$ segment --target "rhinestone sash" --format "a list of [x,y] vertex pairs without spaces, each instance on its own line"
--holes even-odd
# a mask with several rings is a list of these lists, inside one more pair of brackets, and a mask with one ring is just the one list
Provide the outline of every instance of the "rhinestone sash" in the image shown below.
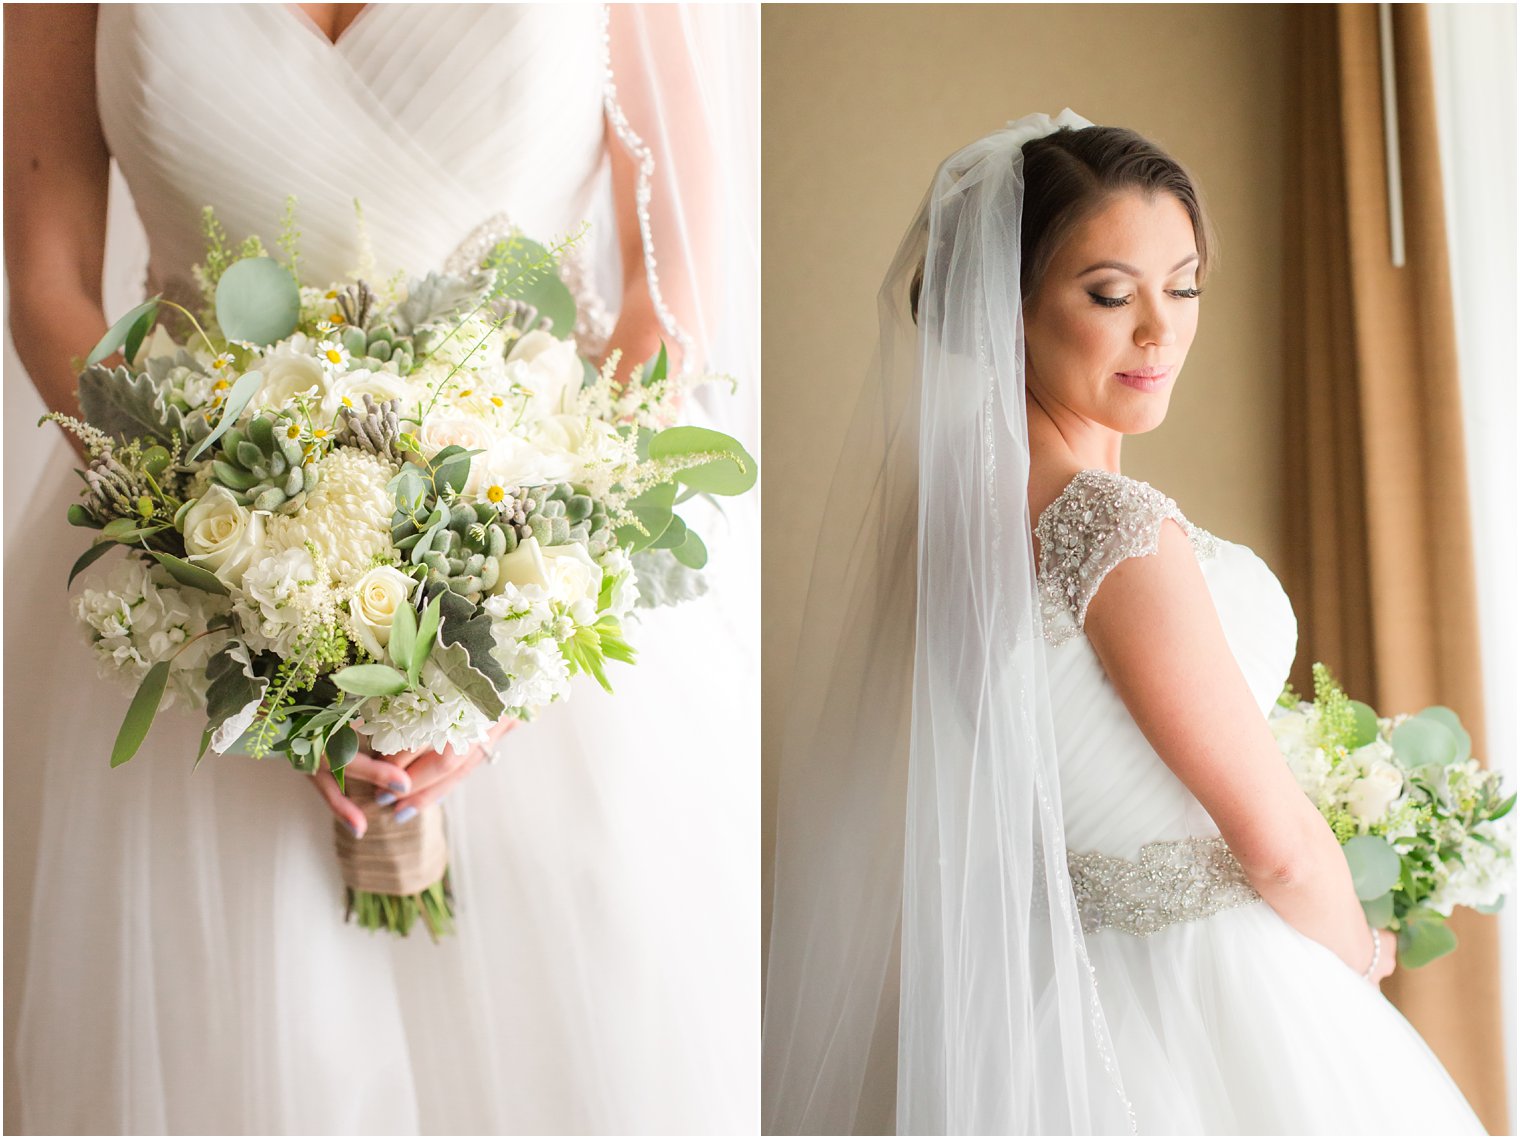
[[1223,910],[1244,905],[1261,899],[1221,836],[1146,843],[1140,850],[1138,862],[1094,852],[1068,852],[1068,866],[1084,933],[1111,928],[1144,937],[1176,923],[1206,917]]

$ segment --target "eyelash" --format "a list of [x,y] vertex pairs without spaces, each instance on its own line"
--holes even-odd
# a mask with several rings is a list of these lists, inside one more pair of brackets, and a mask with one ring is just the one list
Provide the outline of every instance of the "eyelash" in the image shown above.
[[[1103,307],[1112,308],[1124,307],[1130,303],[1129,298],[1115,298],[1105,297],[1100,294],[1088,292],[1093,301]],[[1200,288],[1192,288],[1183,290],[1167,290],[1174,296],[1180,299],[1195,299],[1201,296],[1204,291]]]

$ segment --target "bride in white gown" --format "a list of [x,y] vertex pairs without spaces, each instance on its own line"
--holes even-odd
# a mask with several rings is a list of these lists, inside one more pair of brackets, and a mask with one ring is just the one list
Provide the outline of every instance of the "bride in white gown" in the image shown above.
[[[439,943],[369,934],[343,922],[330,815],[302,778],[280,763],[221,756],[191,775],[200,729],[187,713],[164,714],[132,764],[111,772],[106,758],[131,691],[101,680],[68,611],[63,580],[82,543],[63,515],[77,494],[76,459],[55,427],[33,427],[44,408],[6,344],[7,1023],[8,1129],[39,1133],[752,1132],[758,1109],[756,934],[758,715],[755,502],[697,523],[713,546],[711,591],[693,604],[650,612],[635,633],[641,663],[615,677],[615,699],[590,685],[506,738],[498,765],[478,768],[446,800],[459,933]],[[58,114],[93,115],[132,195],[113,178],[104,305],[111,318],[148,292],[193,296],[188,268],[201,258],[200,207],[211,204],[230,235],[276,237],[285,194],[297,196],[303,276],[342,277],[358,262],[353,203],[358,198],[381,274],[440,266],[484,224],[551,238],[593,221],[584,296],[606,296],[606,319],[581,331],[611,338],[644,356],[656,336],[742,380],[737,398],[711,385],[693,399],[687,415],[758,443],[752,330],[754,194],[740,160],[752,149],[753,10],[695,14],[612,12],[585,5],[370,5],[334,39],[297,5],[100,5],[94,40],[57,47],[92,53],[97,92],[61,92]],[[9,324],[28,363],[85,352],[104,327],[45,326],[49,296],[9,279]],[[698,87],[706,93],[700,137],[667,116]],[[104,206],[105,184],[66,186],[52,208]],[[630,233],[634,195],[646,189],[650,205]],[[7,193],[7,238],[23,211]]]
[[1210,266],[1209,225],[1190,177],[1173,159],[1131,130],[1096,126],[1070,111],[1024,117],[953,154],[941,167],[882,287],[882,352],[862,395],[823,523],[784,746],[764,1041],[766,1133],[856,1133],[888,1128],[893,1081],[898,1134],[1482,1134],[1481,1124],[1428,1046],[1375,986],[1394,966],[1393,936],[1369,929],[1336,839],[1288,772],[1265,721],[1296,654],[1297,624],[1278,580],[1250,549],[1195,528],[1165,494],[1118,472],[1122,438],[1160,425],[1198,325],[1200,285]]

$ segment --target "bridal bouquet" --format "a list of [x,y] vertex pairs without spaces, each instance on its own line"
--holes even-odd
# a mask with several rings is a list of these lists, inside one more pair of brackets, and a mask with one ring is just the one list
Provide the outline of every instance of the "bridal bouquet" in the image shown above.
[[[624,626],[633,608],[698,593],[707,550],[674,509],[691,496],[742,494],[756,482],[755,463],[732,437],[673,422],[681,385],[667,371],[664,354],[620,383],[615,354],[601,369],[582,358],[573,339],[575,300],[558,274],[559,253],[518,236],[498,242],[473,271],[369,283],[358,269],[348,281],[304,284],[288,213],[283,264],[252,239],[233,249],[208,209],[208,258],[195,270],[206,302],[199,314],[157,297],[123,315],[89,355],[78,384],[84,422],[50,415],[81,438],[90,455],[83,501],[70,507],[69,521],[96,533],[68,580],[116,548],[129,555],[74,602],[106,671],[139,684],[110,757],[114,768],[137,752],[161,704],[178,701],[206,711],[201,753],[283,754],[297,771],[315,774],[324,756],[339,783],[365,732],[375,754],[480,744],[503,716],[525,718],[567,695],[578,672],[610,689],[606,663],[635,661]],[[362,842],[337,829],[350,911],[364,926],[406,933],[419,917],[436,936],[452,921],[441,813],[433,806],[408,825],[373,826]],[[184,343],[156,323],[163,308],[183,317]],[[357,780],[345,792],[365,806],[374,796]],[[108,368],[101,361],[120,349],[128,363]]]
[[1452,710],[1436,705],[1413,715],[1380,717],[1367,705],[1348,698],[1323,664],[1314,664],[1315,700],[1304,703],[1287,687],[1268,722],[1297,781],[1324,816],[1343,847],[1370,925],[1398,933],[1400,961],[1410,966],[1420,966],[1453,950],[1457,939],[1445,922],[1457,904],[1488,913],[1498,911],[1513,882],[1513,794],[1504,796],[1499,773],[1484,770],[1470,754],[1471,739]]

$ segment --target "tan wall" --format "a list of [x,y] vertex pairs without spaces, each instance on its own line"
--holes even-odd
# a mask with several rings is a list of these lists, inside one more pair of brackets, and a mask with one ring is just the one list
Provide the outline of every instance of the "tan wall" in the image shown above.
[[[957,147],[1026,113],[1071,108],[1094,123],[1128,126],[1161,143],[1193,172],[1214,215],[1222,254],[1207,284],[1198,336],[1161,429],[1125,442],[1124,472],[1162,488],[1198,525],[1253,548],[1271,565],[1283,550],[1274,489],[1280,484],[1278,375],[1282,366],[1280,334],[1283,15],[1278,5],[1070,5],[766,6],[763,18],[763,323],[766,540],[764,544],[765,706],[781,709],[794,656],[808,566],[797,550],[811,550],[850,404],[875,342],[875,294],[893,251],[938,162]],[[765,737],[765,866],[771,866],[778,731]]]

